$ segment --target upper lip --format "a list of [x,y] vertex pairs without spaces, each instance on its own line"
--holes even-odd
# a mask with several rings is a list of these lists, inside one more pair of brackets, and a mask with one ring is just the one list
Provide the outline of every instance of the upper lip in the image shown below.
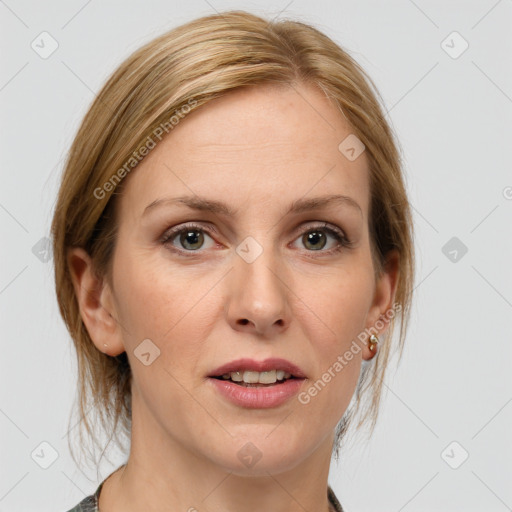
[[258,361],[248,358],[243,358],[234,360],[217,368],[210,373],[209,377],[219,377],[227,373],[243,370],[244,371],[254,371],[261,372],[275,370],[282,370],[289,373],[294,377],[299,378],[304,378],[306,377],[303,371],[295,364],[287,360],[280,358],[269,358],[262,361]]

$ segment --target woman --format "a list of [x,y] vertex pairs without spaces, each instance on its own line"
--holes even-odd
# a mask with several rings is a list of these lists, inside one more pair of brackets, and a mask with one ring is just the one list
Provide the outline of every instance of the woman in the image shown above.
[[[351,424],[375,426],[385,372],[392,352],[402,350],[410,308],[414,267],[411,216],[395,141],[377,100],[375,87],[355,61],[329,38],[306,24],[291,21],[270,22],[246,12],[233,11],[194,20],[159,37],[131,55],[110,78],[91,106],[73,143],[62,181],[52,227],[56,283],[60,310],[77,348],[82,425],[95,441],[88,415],[92,399],[103,427],[112,439],[120,431],[131,440],[128,460],[100,484],[95,493],[72,509],[107,512],[148,510],[321,511],[343,510],[328,483],[329,464]],[[400,317],[398,342],[391,336]]]

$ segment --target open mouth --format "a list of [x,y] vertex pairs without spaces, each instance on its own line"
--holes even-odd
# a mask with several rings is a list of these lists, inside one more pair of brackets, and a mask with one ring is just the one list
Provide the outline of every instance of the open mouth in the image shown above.
[[209,377],[214,390],[222,397],[238,407],[249,409],[270,409],[284,405],[298,393],[307,378],[300,368],[284,360],[276,358],[260,363],[250,360],[238,360],[213,370]]
[[[291,376],[286,378],[278,379],[272,383],[249,383],[242,381],[234,381],[231,377],[227,378],[224,376],[218,376],[216,377],[210,377],[223,381],[227,381],[242,387],[269,387],[283,384],[288,381],[293,380],[297,380],[297,377]],[[298,379],[301,380],[303,379]]]

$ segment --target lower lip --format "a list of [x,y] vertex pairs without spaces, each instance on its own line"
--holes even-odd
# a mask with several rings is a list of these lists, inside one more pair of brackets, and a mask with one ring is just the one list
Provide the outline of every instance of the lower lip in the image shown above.
[[225,397],[233,403],[239,406],[247,408],[256,409],[269,408],[276,407],[284,403],[297,394],[304,380],[297,378],[289,379],[284,382],[272,386],[258,387],[246,387],[236,384],[229,380],[222,380],[214,378],[209,378],[217,390]]

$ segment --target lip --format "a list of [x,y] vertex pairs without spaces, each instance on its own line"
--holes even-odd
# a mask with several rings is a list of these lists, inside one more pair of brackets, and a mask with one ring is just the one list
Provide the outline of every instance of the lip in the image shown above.
[[283,404],[297,394],[305,379],[303,378],[297,378],[286,380],[285,382],[266,387],[246,387],[236,384],[229,380],[221,380],[211,377],[207,380],[212,383],[216,390],[227,399],[238,406],[250,409],[263,409],[277,407]]
[[[246,371],[253,371],[262,372],[274,370],[282,370],[289,373],[298,380],[306,378],[306,376],[302,370],[295,364],[287,360],[280,358],[269,358],[262,361],[258,361],[248,358],[239,358],[241,359],[234,360],[219,367],[212,371],[207,377],[219,377],[227,373],[234,372],[241,370]],[[244,389],[252,389],[250,388],[241,388]],[[242,386],[236,386],[239,388]]]

